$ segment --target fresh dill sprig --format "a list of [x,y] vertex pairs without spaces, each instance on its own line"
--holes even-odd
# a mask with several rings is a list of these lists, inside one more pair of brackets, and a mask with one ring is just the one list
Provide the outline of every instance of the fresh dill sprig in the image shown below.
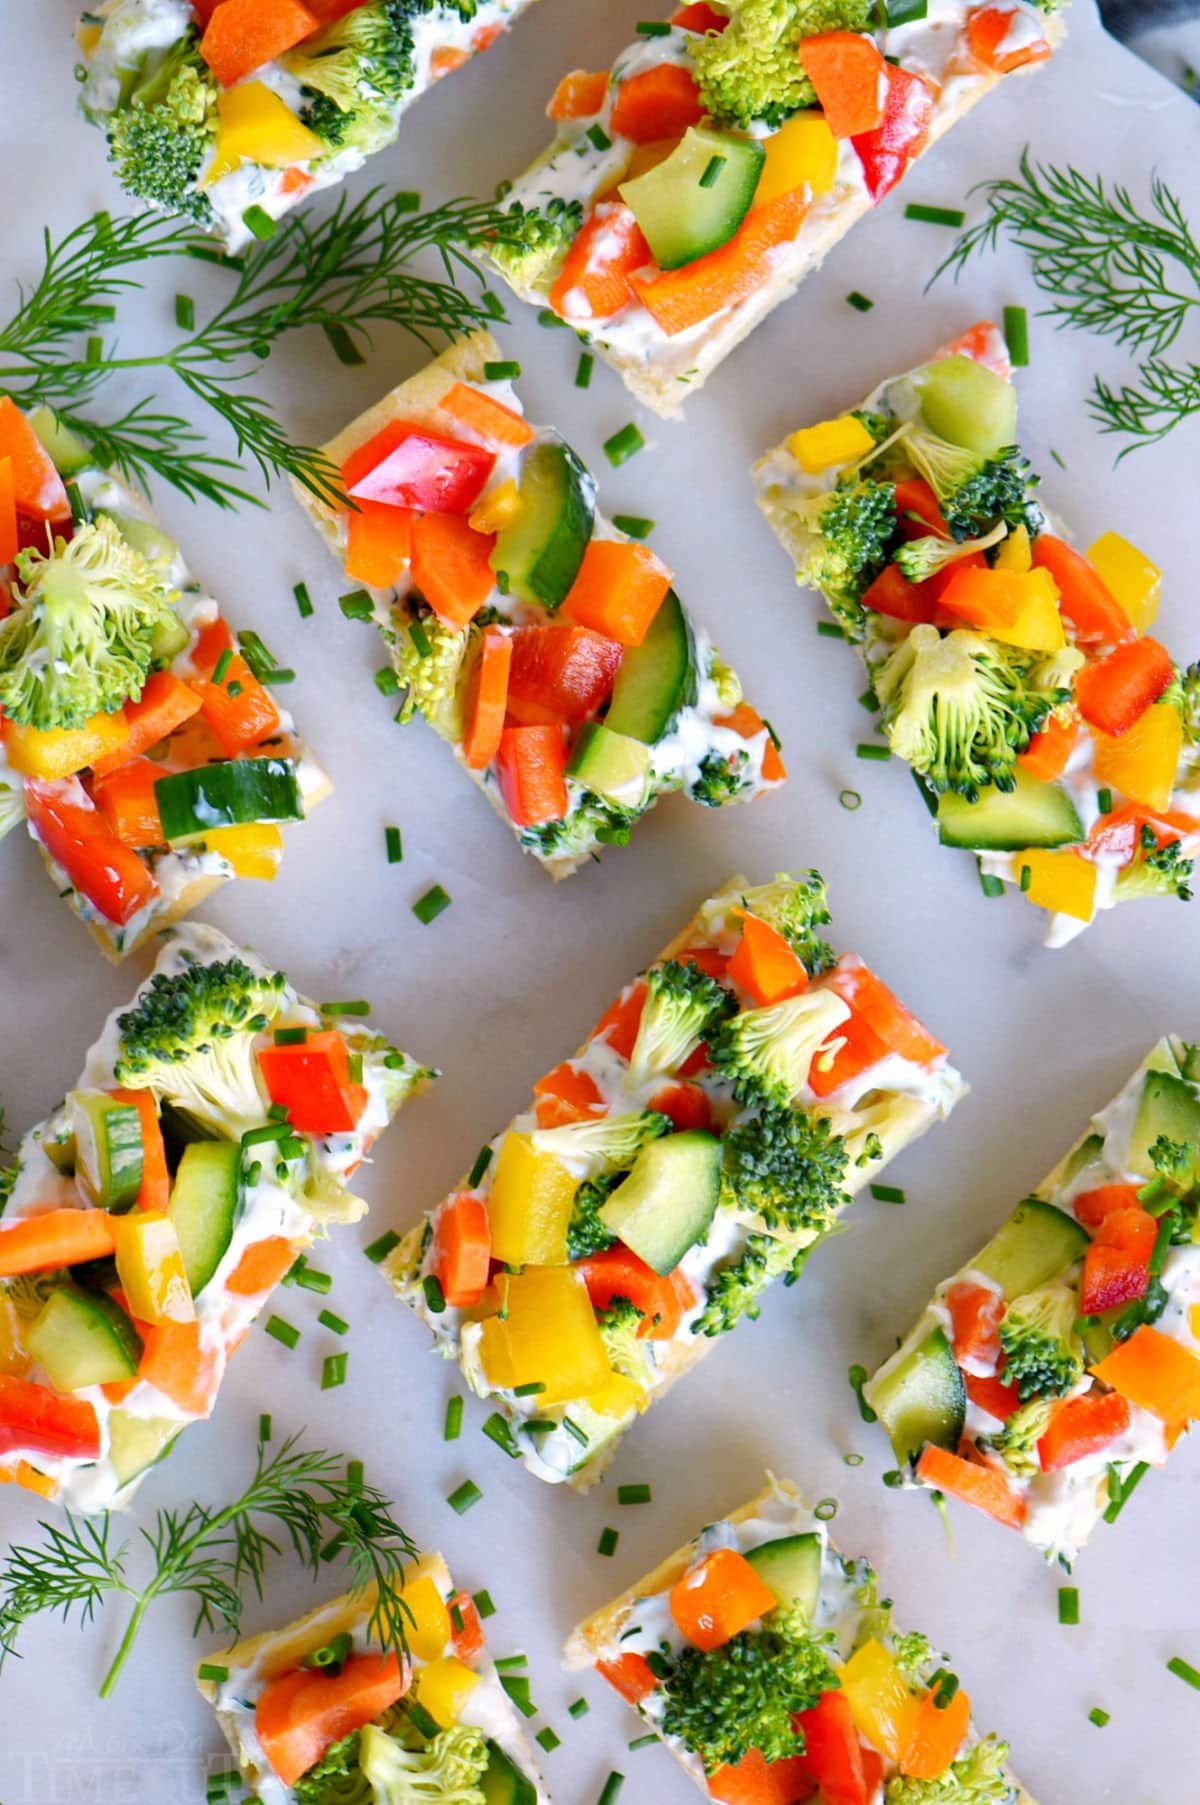
[[47,1537],[40,1546],[11,1545],[0,1579],[0,1664],[15,1653],[18,1631],[29,1618],[47,1611],[88,1624],[105,1598],[118,1593],[133,1604],[121,1643],[99,1690],[102,1698],[110,1697],[151,1604],[170,1593],[190,1594],[197,1608],[192,1633],[220,1629],[237,1636],[247,1588],[260,1597],[268,1559],[287,1547],[315,1578],[332,1544],[349,1565],[355,1591],[375,1584],[368,1633],[384,1648],[405,1656],[407,1612],[399,1585],[404,1565],[417,1549],[393,1517],[388,1499],[365,1481],[360,1468],[326,1452],[302,1449],[292,1437],[271,1456],[260,1442],[255,1475],[239,1499],[215,1509],[194,1502],[182,1510],[160,1509],[139,1535],[153,1563],[149,1579],[140,1587],[127,1577],[128,1544],[111,1545],[111,1517],[77,1519],[68,1512],[62,1524],[41,1523]]
[[1176,193],[1157,175],[1151,181],[1149,207],[1143,210],[1126,187],[1083,174],[1077,169],[1034,162],[1026,146],[1015,175],[981,184],[986,210],[982,218],[960,236],[930,281],[950,271],[957,280],[975,253],[995,249],[1005,236],[1028,255],[1035,284],[1049,300],[1041,314],[1068,328],[1097,333],[1148,357],[1136,370],[1136,383],[1115,387],[1095,378],[1089,407],[1101,430],[1129,438],[1120,455],[1159,439],[1200,408],[1200,365],[1167,363],[1163,354],[1174,344],[1193,310],[1200,306],[1200,250]]
[[[193,225],[148,214],[116,219],[99,213],[57,241],[45,234],[43,270],[0,332],[0,385],[22,408],[45,402],[87,441],[97,458],[138,483],[157,476],[185,493],[226,507],[258,499],[232,480],[240,465],[207,449],[203,435],[186,419],[144,397],[106,423],[91,418],[90,405],[109,377],[146,370],[171,374],[233,433],[239,455],[253,460],[265,482],[288,474],[321,500],[343,502],[338,473],[317,448],[293,444],[269,405],[245,387],[248,374],[286,334],[313,327],[362,353],[377,325],[400,326],[428,348],[504,316],[468,254],[521,234],[522,222],[496,205],[458,199],[421,213],[414,195],[373,190],[353,203],[346,195],[323,218],[299,213],[238,257],[223,256]],[[113,332],[117,303],[141,284],[139,264],[179,253],[228,268],[234,287],[207,319],[162,351],[123,356]],[[426,253],[441,259],[442,277],[423,274],[412,263]],[[467,270],[481,284],[476,294],[457,284]]]

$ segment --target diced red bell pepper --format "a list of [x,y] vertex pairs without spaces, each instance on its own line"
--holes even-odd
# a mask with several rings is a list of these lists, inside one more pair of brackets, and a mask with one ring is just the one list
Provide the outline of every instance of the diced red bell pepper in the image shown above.
[[950,533],[935,493],[931,486],[922,478],[911,478],[898,481],[895,486],[895,510],[897,531],[905,543],[932,535],[949,540]]
[[635,299],[629,278],[653,262],[652,254],[631,209],[618,199],[598,202],[571,243],[565,261],[548,297],[552,311],[572,323],[611,318]]
[[402,420],[396,420],[354,451],[340,467],[343,484],[349,496],[430,513],[461,515],[467,514],[486,486],[496,462],[496,452],[464,441],[456,440]]
[[856,955],[842,955],[833,971],[818,981],[822,987],[831,989],[849,1005],[852,1015],[833,1032],[844,1043],[827,1067],[822,1057],[813,1060],[808,1082],[817,1095],[826,1096],[892,1051],[919,1065],[928,1065],[945,1053],[945,1049]]
[[560,820],[568,813],[569,803],[565,778],[567,755],[562,729],[554,724],[507,727],[502,734],[496,760],[497,781],[509,816],[515,826],[522,828]]
[[904,622],[932,624],[937,611],[937,600],[928,583],[914,583],[908,579],[898,565],[892,561],[869,585],[860,600],[864,608]]
[[430,1257],[431,1270],[439,1279],[446,1302],[453,1308],[469,1308],[479,1302],[490,1280],[491,1236],[486,1205],[480,1198],[465,1192],[452,1195],[442,1206],[435,1221]]
[[1071,1206],[1079,1223],[1093,1233],[1099,1228],[1107,1216],[1116,1211],[1138,1208],[1138,1186],[1131,1184],[1107,1184],[1076,1195]]
[[1050,44],[1044,37],[1028,38],[1023,30],[1010,49],[1004,51],[1003,46],[1010,33],[1015,20],[1027,23],[1029,15],[1024,9],[1013,6],[989,5],[972,9],[966,21],[967,46],[970,54],[980,67],[991,73],[1003,75],[1025,66],[1048,59],[1053,52]]
[[1106,734],[1117,737],[1127,733],[1168,687],[1174,674],[1174,665],[1165,648],[1153,638],[1144,637],[1119,644],[1103,658],[1083,666],[1076,677],[1076,701],[1085,720]]
[[696,80],[689,69],[678,63],[662,63],[623,79],[618,88],[610,119],[611,134],[637,143],[646,143],[679,137],[704,117],[705,109]]
[[652,1094],[648,1106],[652,1110],[669,1118],[676,1132],[698,1130],[711,1131],[713,1124],[712,1106],[708,1094],[697,1084],[674,1081]]
[[678,1269],[664,1277],[656,1273],[632,1251],[619,1244],[611,1248],[578,1261],[575,1268],[583,1277],[593,1308],[598,1312],[607,1308],[615,1298],[625,1298],[642,1312],[643,1320],[638,1331],[640,1339],[669,1340],[675,1335],[684,1312],[694,1307],[698,1299],[692,1282]]
[[304,1041],[287,1044],[272,1044],[261,1048],[258,1055],[259,1066],[271,1102],[287,1110],[289,1123],[298,1133],[319,1136],[352,1132],[366,1107],[369,1096],[363,1084],[351,1082],[348,1047],[342,1035],[333,1029],[307,1031]]
[[193,688],[167,671],[154,671],[149,675],[137,700],[127,702],[124,709],[128,732],[120,747],[113,753],[97,759],[91,768],[94,776],[101,777],[119,768],[159,744],[200,709],[201,703]]
[[751,1748],[737,1765],[724,1764],[707,1777],[709,1796],[722,1805],[795,1805],[812,1797],[816,1789],[805,1756],[794,1756],[768,1763],[758,1749]]
[[158,897],[160,888],[137,852],[118,839],[76,779],[53,782],[25,780],[25,806],[30,827],[51,858],[64,869],[73,887],[108,921],[123,926]]
[[694,964],[707,975],[721,982],[727,977],[730,958],[715,948],[702,946],[688,948],[675,955],[676,962],[687,964]]
[[[233,636],[226,622],[219,618],[201,630],[190,658],[199,678],[192,685],[200,699],[200,713],[227,756],[231,758],[279,734],[282,720],[275,702],[234,645]],[[220,682],[212,681],[219,666],[222,671]]]
[[1066,542],[1049,533],[1039,533],[1030,548],[1033,567],[1048,570],[1058,588],[1060,613],[1074,628],[1076,642],[1083,648],[1115,644],[1134,637],[1134,629],[1127,615],[1113,596],[1093,565]]
[[472,1595],[460,1589],[447,1600],[447,1610],[450,1617],[453,1645],[458,1658],[469,1663],[482,1653],[485,1645],[485,1639],[478,1611]]
[[[17,516],[12,457],[4,454],[0,459],[0,567],[6,566],[13,561],[21,548],[22,538]],[[0,619],[5,618],[10,610],[6,584],[4,602],[0,609]]]
[[957,355],[966,356],[990,369],[1005,380],[1012,380],[1013,369],[1003,331],[991,320],[980,320],[942,346],[935,354],[935,361]]
[[1150,1278],[1149,1264],[1157,1237],[1158,1225],[1154,1217],[1138,1207],[1114,1209],[1105,1215],[1084,1255],[1079,1304],[1081,1315],[1096,1314],[1137,1300],[1146,1294]]
[[27,1454],[96,1460],[100,1453],[99,1426],[93,1406],[85,1400],[60,1396],[47,1387],[9,1374],[0,1373],[0,1455],[19,1451]]
[[533,1086],[538,1127],[545,1129],[596,1118],[606,1113],[603,1097],[598,1087],[589,1074],[570,1061],[562,1062]]
[[860,161],[865,184],[873,204],[877,204],[903,177],[911,163],[925,149],[937,93],[933,84],[919,75],[888,63],[885,67],[886,89],[882,122],[875,128],[851,139]]
[[620,1695],[627,1703],[635,1706],[657,1689],[659,1683],[644,1656],[635,1652],[625,1652],[612,1661],[598,1661],[595,1669]]
[[586,627],[573,625],[539,625],[518,628],[511,638],[512,654],[507,697],[507,714],[519,724],[577,723],[590,718],[610,695],[623,655],[623,647],[613,640]]
[[1007,1385],[997,1376],[980,1376],[965,1371],[962,1376],[967,1394],[971,1401],[999,1421],[1004,1423],[1016,1410],[1020,1403],[1018,1389],[1015,1385]]
[[598,1021],[589,1039],[594,1040],[603,1039],[622,1057],[628,1060],[632,1055],[647,994],[647,987],[644,981],[638,980],[626,988]]
[[164,836],[154,784],[164,775],[162,765],[148,758],[140,757],[91,782],[92,800],[114,834],[126,845],[140,850],[164,844]]
[[1045,1431],[1037,1443],[1038,1456],[1043,1472],[1056,1471],[1101,1451],[1128,1429],[1131,1419],[1130,1404],[1118,1393],[1093,1391],[1078,1397],[1065,1400],[1056,1406]]
[[673,26],[698,33],[723,32],[729,23],[728,16],[717,12],[703,0],[694,0],[694,3],[682,6],[671,15],[670,22]]
[[[0,400],[0,456],[12,459],[13,496],[17,515],[30,523],[51,523],[58,529],[71,521],[71,508],[64,484],[53,462],[25,417],[10,397],[4,395]],[[39,540],[44,546],[44,533]]]
[[869,1805],[860,1742],[849,1703],[842,1691],[831,1690],[823,1693],[815,1706],[799,1714],[793,1721],[804,1737],[806,1765],[818,1787],[824,1805]]
[[967,1281],[960,1281],[950,1286],[944,1299],[951,1316],[953,1353],[956,1361],[961,1367],[968,1360],[994,1374],[1001,1352],[999,1327],[1005,1308],[1003,1296],[989,1287]]

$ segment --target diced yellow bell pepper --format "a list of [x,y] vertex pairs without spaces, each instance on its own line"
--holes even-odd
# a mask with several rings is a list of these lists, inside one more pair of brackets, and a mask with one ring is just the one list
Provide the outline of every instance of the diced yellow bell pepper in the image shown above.
[[587,1397],[606,1385],[612,1371],[582,1276],[567,1267],[531,1268],[521,1273],[502,1275],[499,1281],[503,1313],[487,1320],[481,1329],[480,1356],[485,1377],[494,1389],[511,1389],[536,1382],[544,1386],[538,1401],[550,1405]]
[[567,1231],[578,1182],[564,1165],[552,1155],[536,1150],[529,1135],[510,1131],[501,1144],[492,1186],[487,1199],[493,1258],[510,1265],[565,1265],[567,1258]]
[[252,823],[206,831],[203,837],[206,846],[227,860],[239,878],[271,881],[276,877],[283,853],[283,838],[279,827],[270,823]]
[[613,1418],[620,1418],[645,1407],[647,1395],[643,1387],[627,1375],[612,1371],[604,1383],[583,1400],[598,1415]]
[[520,511],[521,504],[516,481],[508,478],[483,496],[468,517],[468,523],[474,531],[489,534],[496,533],[511,523]]
[[90,57],[98,47],[102,33],[102,28],[99,24],[92,22],[82,22],[76,27],[75,35],[78,48],[84,57]]
[[1182,724],[1177,710],[1167,703],[1156,703],[1144,713],[1127,733],[1116,738],[1095,731],[1094,771],[1097,783],[1149,808],[1161,810],[1169,806],[1182,748]]
[[1062,913],[1084,921],[1090,921],[1094,912],[1097,877],[1097,867],[1075,852],[1030,849],[1015,855],[1018,868],[1028,867],[1030,879],[1026,893],[1032,903],[1054,913]]
[[435,1661],[442,1655],[451,1639],[451,1626],[448,1609],[433,1578],[425,1574],[408,1581],[403,1588],[403,1601],[412,1615],[407,1627],[407,1638],[410,1651],[418,1659],[426,1662]]
[[921,1702],[910,1688],[896,1661],[878,1640],[873,1638],[860,1647],[840,1670],[841,1688],[859,1732],[870,1745],[893,1762],[898,1762],[909,1744]]
[[1116,600],[1121,606],[1138,632],[1144,632],[1152,625],[1157,615],[1161,589],[1161,571],[1146,555],[1119,534],[1107,530],[1088,549],[1086,555]]
[[5,1299],[0,1299],[0,1374],[21,1377],[28,1372],[32,1364],[21,1343],[19,1318],[11,1303]]
[[246,161],[266,167],[281,168],[307,162],[324,151],[323,141],[307,128],[276,93],[260,81],[248,81],[223,90],[218,99],[219,128],[212,162],[204,177],[205,186],[213,183]]
[[1019,585],[1022,595],[1016,618],[1008,625],[989,624],[985,630],[992,637],[1004,643],[1033,651],[1049,653],[1062,649],[1067,641],[1058,605],[1058,590],[1050,573],[1043,569],[1019,571],[1009,567],[1013,583]]
[[19,1487],[47,1500],[53,1500],[57,1495],[60,1486],[57,1480],[43,1473],[22,1459],[18,1461],[15,1469],[11,1471],[0,1471],[0,1484],[14,1483]]
[[839,155],[838,142],[822,115],[801,113],[785,123],[781,128],[762,141],[766,159],[753,197],[753,206],[758,207],[800,187],[807,186],[815,197],[830,192],[835,184]]
[[852,415],[848,414],[792,433],[787,441],[788,450],[807,473],[816,474],[835,466],[839,466],[861,457],[873,448],[875,441],[868,429]]
[[1191,1304],[1189,1308],[1189,1324],[1193,1337],[1200,1341],[1200,1304]]
[[43,730],[6,720],[3,729],[5,751],[9,765],[21,775],[48,780],[57,780],[80,772],[100,758],[117,751],[129,735],[124,709],[114,713],[93,716],[80,728]]
[[995,553],[994,567],[1019,573],[1028,572],[1032,567],[1031,543],[1028,531],[1024,524],[1017,524],[999,545]]
[[416,1701],[446,1730],[458,1722],[467,1698],[479,1682],[479,1676],[453,1655],[434,1661],[418,1670],[415,1682]]
[[174,1224],[163,1212],[136,1209],[114,1220],[117,1276],[132,1316],[153,1325],[163,1321],[186,1322],[195,1320],[195,1309]]

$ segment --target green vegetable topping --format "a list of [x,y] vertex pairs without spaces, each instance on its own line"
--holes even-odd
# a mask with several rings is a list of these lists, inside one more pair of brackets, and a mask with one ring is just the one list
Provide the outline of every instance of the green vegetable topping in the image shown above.
[[1084,1369],[1084,1351],[1074,1329],[1077,1299],[1073,1291],[1064,1284],[1052,1284],[1013,1300],[1006,1311],[998,1334],[1006,1358],[1005,1381],[1016,1384],[1022,1405],[1035,1398],[1061,1397],[1077,1383]]
[[1008,1746],[989,1737],[967,1750],[935,1781],[895,1775],[888,1781],[885,1792],[886,1805],[1016,1805],[1019,1793],[1006,1774]]
[[833,1133],[827,1119],[768,1103],[727,1132],[723,1144],[722,1203],[755,1213],[771,1230],[825,1232],[849,1199],[844,1187],[847,1161],[844,1139]]
[[480,1783],[490,1760],[486,1740],[477,1728],[460,1724],[440,1732],[421,1750],[411,1750],[372,1724],[362,1730],[359,1757],[362,1772],[372,1788],[375,1805],[468,1805],[485,1805],[486,1796]]
[[884,566],[895,527],[895,484],[866,478],[793,505],[809,535],[807,546],[798,559],[797,582],[820,590],[848,638],[856,642],[863,638],[864,618],[860,598]]
[[786,1107],[805,1084],[816,1052],[849,1012],[831,991],[808,991],[769,1006],[744,1010],[722,1025],[709,1044],[709,1060],[716,1071],[732,1082],[738,1101],[766,1100]]
[[756,1632],[744,1631],[713,1651],[686,1648],[666,1677],[662,1734],[679,1737],[688,1750],[699,1756],[708,1774],[725,1764],[736,1764],[753,1748],[770,1763],[804,1752],[804,1734],[792,1726],[795,1715],[815,1706],[822,1693],[838,1686],[822,1645],[806,1635],[765,1628]]
[[670,961],[651,968],[646,976],[647,994],[630,1060],[630,1082],[638,1086],[655,1074],[671,1074],[683,1063],[700,1042],[737,1009],[733,994],[694,963]]
[[541,208],[513,202],[506,212],[505,238],[489,250],[489,257],[517,287],[548,292],[568,251],[582,224],[582,202],[553,197]]
[[217,131],[217,85],[198,51],[199,33],[192,27],[140,79],[107,124],[108,154],[123,188],[138,198],[164,210],[186,214],[202,225],[212,224],[213,211],[206,194],[196,186],[201,167]]
[[729,1332],[741,1319],[756,1320],[760,1314],[762,1295],[775,1279],[786,1276],[785,1283],[791,1283],[798,1276],[808,1252],[807,1248],[798,1250],[766,1234],[754,1234],[749,1237],[739,1258],[718,1268],[707,1283],[707,1295],[704,1307],[692,1326],[692,1332],[711,1338]]
[[731,21],[723,33],[691,37],[688,42],[705,108],[720,122],[746,128],[758,120],[774,130],[799,108],[815,105],[816,94],[796,54],[803,37],[839,29],[857,31],[870,29],[874,15],[872,0],[726,0]]

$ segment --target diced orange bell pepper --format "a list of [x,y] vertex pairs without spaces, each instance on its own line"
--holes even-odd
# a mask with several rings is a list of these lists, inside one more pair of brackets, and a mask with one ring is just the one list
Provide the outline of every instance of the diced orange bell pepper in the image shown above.
[[620,1056],[628,1060],[635,1044],[647,993],[645,981],[638,980],[626,988],[600,1019],[589,1037],[590,1040],[604,1039]]
[[109,922],[124,926],[158,897],[160,889],[150,871],[134,850],[118,839],[76,780],[53,784],[29,781],[25,785],[25,807],[30,826],[50,857],[63,868],[73,887]]
[[1024,1498],[1014,1491],[1001,1470],[927,1443],[916,1465],[916,1476],[924,1483],[974,1506],[1006,1526],[1020,1527],[1026,1516],[1027,1507]]
[[625,1652],[611,1661],[598,1661],[595,1669],[620,1695],[627,1703],[636,1706],[658,1688],[659,1682],[644,1657],[636,1652]]
[[469,1308],[478,1303],[489,1281],[491,1250],[491,1237],[486,1206],[480,1198],[465,1192],[452,1195],[440,1207],[435,1221],[430,1256],[430,1268],[441,1284],[446,1303],[455,1308]]
[[149,675],[138,700],[125,703],[126,737],[117,751],[94,760],[91,767],[94,776],[102,777],[159,744],[200,709],[200,699],[191,687],[167,671],[155,671]]
[[507,727],[502,733],[496,759],[497,779],[507,812],[514,825],[523,828],[560,820],[568,813],[569,803],[565,777],[567,760],[566,745],[562,728],[551,725]]
[[609,77],[607,71],[593,72],[575,70],[567,73],[559,82],[546,110],[548,117],[556,121],[594,116],[603,108]]
[[839,140],[875,130],[883,119],[884,59],[872,37],[846,30],[834,30],[802,38],[798,48],[799,61],[816,91],[818,104],[831,131]]
[[632,289],[664,333],[671,337],[757,294],[769,277],[776,251],[795,240],[809,207],[809,190],[803,188],[786,192],[761,207],[752,208],[731,240],[676,270],[631,278]]
[[334,1029],[308,1030],[302,1041],[264,1046],[258,1053],[259,1068],[271,1102],[286,1110],[289,1123],[300,1134],[320,1136],[352,1132],[368,1103],[368,1093],[361,1083],[350,1080],[349,1050],[343,1036]]
[[470,770],[484,770],[498,752],[503,731],[509,691],[514,638],[496,626],[488,626],[484,631],[468,687],[464,710],[463,756]]
[[138,1324],[143,1343],[143,1351],[138,1370],[139,1378],[154,1386],[191,1417],[204,1418],[210,1414],[215,1401],[223,1366],[221,1349],[202,1346],[200,1322],[177,1323],[167,1320],[154,1325]]
[[762,776],[766,783],[777,783],[786,780],[787,772],[778,748],[764,720],[750,704],[743,701],[728,713],[714,718],[714,725],[730,729],[749,741],[765,731],[768,737],[763,751]]
[[1072,1203],[1072,1210],[1080,1224],[1092,1232],[1099,1228],[1105,1217],[1117,1210],[1138,1208],[1137,1200],[1138,1186],[1131,1184],[1107,1184],[1076,1195]]
[[1076,699],[1083,717],[1093,726],[1112,737],[1118,737],[1128,732],[1163,693],[1174,676],[1174,665],[1165,648],[1153,638],[1144,637],[1121,643],[1101,659],[1084,665],[1076,677]]
[[496,535],[477,533],[463,516],[448,514],[421,513],[414,518],[411,573],[414,585],[440,619],[452,627],[466,627],[490,595],[496,582],[490,561]]
[[1117,1392],[1092,1392],[1066,1400],[1056,1405],[1046,1429],[1036,1445],[1042,1472],[1056,1471],[1103,1451],[1109,1444],[1127,1431],[1131,1420],[1129,1402]]
[[706,1777],[709,1796],[721,1805],[794,1805],[811,1797],[816,1789],[806,1757],[796,1755],[768,1763],[758,1749],[752,1747],[738,1763],[721,1765]]
[[742,916],[741,937],[728,965],[728,977],[750,997],[755,1006],[767,1006],[797,995],[808,986],[808,971],[781,933],[768,923],[746,911]]
[[446,1606],[450,1620],[453,1644],[457,1657],[464,1662],[472,1662],[484,1651],[485,1639],[478,1609],[471,1594],[460,1590],[451,1595]]
[[569,1061],[562,1063],[534,1084],[536,1118],[539,1128],[550,1128],[599,1117],[606,1113],[603,1097],[595,1082],[587,1072]]
[[1159,1417],[1169,1427],[1181,1426],[1200,1416],[1200,1359],[1172,1337],[1143,1323],[1126,1341],[1119,1343],[1092,1371],[1095,1376],[1129,1401]]
[[1076,641],[1082,647],[1116,644],[1132,636],[1133,628],[1128,618],[1096,571],[1083,556],[1056,536],[1042,532],[1033,541],[1031,555],[1034,568],[1047,569],[1058,587],[1060,612],[1074,628]]
[[163,766],[143,756],[121,766],[105,777],[94,779],[91,786],[93,802],[116,837],[126,845],[138,849],[162,845],[164,837],[154,785],[163,774]]
[[734,1549],[721,1548],[697,1561],[671,1589],[669,1597],[670,1614],[681,1634],[694,1646],[707,1651],[721,1646],[776,1607],[776,1595],[744,1557]]
[[394,587],[411,559],[414,512],[410,508],[372,500],[356,500],[355,507],[347,512],[347,542],[345,569],[349,577],[372,588],[383,589]]
[[226,1289],[235,1296],[258,1296],[271,1290],[280,1283],[297,1259],[297,1248],[286,1236],[271,1236],[249,1244],[226,1281]]
[[10,397],[0,395],[0,456],[10,459],[15,509],[18,516],[33,523],[51,522],[57,528],[65,528],[71,519],[71,508],[64,484],[52,460],[26,418]]
[[256,1699],[254,1714],[255,1732],[271,1769],[284,1787],[289,1788],[327,1753],[330,1746],[384,1714],[406,1691],[410,1674],[401,1668],[395,1651],[384,1654],[351,1655],[337,1675],[301,1667],[268,1682]]
[[652,1094],[648,1106],[651,1110],[668,1117],[677,1133],[699,1129],[711,1132],[714,1121],[711,1102],[706,1092],[698,1085],[686,1082],[673,1081]]
[[536,431],[522,415],[494,398],[462,382],[455,382],[444,394],[438,404],[439,408],[493,447],[519,448],[531,442]]
[[1017,763],[1028,775],[1044,782],[1054,782],[1065,769],[1078,741],[1081,722],[1076,714],[1051,713],[1043,728],[1033,735],[1024,751],[1018,755]]
[[610,120],[611,135],[640,143],[680,136],[690,127],[699,123],[705,111],[695,79],[690,70],[679,64],[663,63],[642,71],[622,81],[618,88]]
[[1023,31],[1007,51],[1002,47],[1010,35],[1015,21],[1026,22],[1028,15],[1018,7],[989,5],[972,9],[966,21],[967,45],[970,55],[979,66],[990,73],[1004,75],[1022,67],[1046,60],[1052,55],[1051,44],[1043,37],[1029,38]]
[[612,317],[634,300],[631,279],[635,272],[653,263],[651,252],[631,209],[619,199],[599,200],[574,238],[548,297],[552,311],[575,325]]
[[577,576],[561,608],[559,615],[625,646],[639,646],[671,586],[672,572],[648,546],[630,541],[604,540],[594,536],[589,542]]
[[[192,683],[200,700],[200,714],[229,758],[279,734],[282,719],[272,698],[237,650],[229,627],[220,617],[201,630],[191,658],[199,677]],[[212,680],[219,666],[222,672],[220,683]]]
[[15,558],[21,543],[16,506],[13,460],[9,455],[0,456],[0,566],[7,565]]
[[939,1706],[932,1691],[921,1700],[908,1744],[900,1759],[900,1771],[910,1777],[931,1781],[940,1779],[958,1755],[969,1726],[970,1704],[966,1692],[957,1689],[946,1705]]
[[919,1065],[928,1065],[945,1053],[945,1048],[856,955],[843,955],[832,972],[820,980],[822,987],[834,990],[851,1009],[851,1018],[839,1024],[833,1037],[845,1043],[828,1064],[821,1054],[814,1060],[807,1081],[818,1096],[825,1096],[891,1051]]
[[318,29],[321,21],[299,0],[222,0],[213,10],[200,41],[200,53],[222,87],[230,87],[278,57]]

